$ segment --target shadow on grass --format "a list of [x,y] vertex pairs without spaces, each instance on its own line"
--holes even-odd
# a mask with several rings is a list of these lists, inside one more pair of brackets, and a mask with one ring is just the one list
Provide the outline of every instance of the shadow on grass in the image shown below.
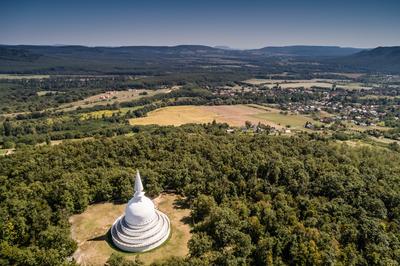
[[188,225],[193,226],[193,222],[191,217],[189,216],[184,216],[186,217],[182,217],[182,219],[180,219],[181,222]]
[[186,200],[184,198],[178,197],[180,198],[175,199],[173,203],[174,208],[179,209],[189,209],[190,207]]
[[[190,207],[187,201],[183,198],[182,198],[178,197],[180,198],[175,199],[173,203],[174,208],[177,209],[190,209]],[[190,214],[189,216],[185,216],[180,219],[181,222],[188,225],[193,226],[193,222],[191,216],[190,218]]]

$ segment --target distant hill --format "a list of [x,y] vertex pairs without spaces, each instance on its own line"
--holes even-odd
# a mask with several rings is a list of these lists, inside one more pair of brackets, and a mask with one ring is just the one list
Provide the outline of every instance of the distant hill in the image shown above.
[[17,49],[1,47],[0,45],[0,60],[19,61],[33,61],[39,58],[41,56],[39,55],[23,49]]
[[75,45],[59,46],[21,45],[0,45],[0,73],[69,74],[122,74],[155,75],[173,72],[177,73],[198,71],[203,72],[207,71],[212,72],[222,69],[226,72],[237,73],[243,68],[243,73],[260,71],[253,67],[263,67],[267,71],[287,71],[288,69],[299,70],[298,64],[292,64],[296,61],[309,68],[314,62],[323,63],[314,65],[319,71],[321,67],[335,71],[336,69],[357,71],[358,70],[375,71],[400,72],[399,47],[380,47],[370,50],[365,50],[357,48],[346,48],[335,46],[300,46],[266,47],[260,49],[246,50],[232,50],[200,45],[154,46],[93,47]]
[[73,73],[129,73],[133,71],[150,69],[163,68],[174,66],[178,68],[184,66],[188,67],[191,63],[200,61],[205,63],[211,58],[231,58],[233,52],[206,46],[199,45],[159,46],[136,46],[114,47],[90,47],[74,45],[62,46],[18,45],[0,45],[0,72],[21,73]]
[[400,72],[400,46],[394,46],[392,47],[378,47],[374,49],[362,51],[358,53],[348,56],[337,58],[329,61],[344,66],[350,66],[359,68],[363,68],[367,70],[383,71],[396,72]]
[[271,46],[252,50],[250,51],[257,54],[261,54],[269,56],[281,56],[302,57],[330,57],[345,56],[349,55],[354,54],[363,50],[359,48],[353,48],[334,46],[314,46],[299,45],[295,46],[287,46],[277,47]]

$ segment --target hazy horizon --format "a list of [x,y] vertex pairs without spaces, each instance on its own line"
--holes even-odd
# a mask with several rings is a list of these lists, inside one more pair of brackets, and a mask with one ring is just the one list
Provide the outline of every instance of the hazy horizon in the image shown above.
[[[0,43],[0,45],[7,46],[52,46],[56,47],[69,46],[79,46],[91,48],[102,47],[110,48],[127,47],[165,47],[188,46],[205,46],[215,48],[223,49],[242,50],[246,50],[259,49],[267,47],[279,47],[302,46],[311,46],[334,47],[346,48],[367,49],[372,49],[377,47],[356,47],[350,46],[330,45],[326,45],[304,44],[299,44],[277,45],[265,45],[260,47],[238,48],[227,45],[217,45],[199,44],[195,43],[191,44],[181,43],[183,44],[167,45],[135,45],[96,45],[74,44],[75,43],[67,44],[45,44],[19,43]],[[384,47],[390,47],[389,45]],[[400,45],[396,45],[396,47],[398,46]]]
[[354,0],[348,1],[302,1],[286,0],[278,2],[262,1],[208,1],[194,2],[175,0],[166,2],[155,0],[143,2],[127,1],[96,1],[92,0],[82,1],[45,1],[13,1],[5,0],[0,3],[0,44],[13,45],[74,45],[115,47],[120,46],[165,46],[188,45],[226,46],[236,49],[254,49],[268,46],[313,45],[370,48],[381,46],[400,46],[400,35],[397,28],[400,24],[400,2],[391,0],[382,2],[369,0],[365,1]]

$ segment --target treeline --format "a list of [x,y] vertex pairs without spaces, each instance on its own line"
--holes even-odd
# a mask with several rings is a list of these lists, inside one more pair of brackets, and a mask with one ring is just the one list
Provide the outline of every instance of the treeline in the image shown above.
[[145,89],[154,90],[167,87],[191,84],[198,86],[207,86],[219,84],[224,84],[232,79],[235,80],[244,79],[250,77],[249,75],[221,72],[216,73],[202,72],[196,73],[187,73],[181,74],[175,73],[152,76],[141,76],[135,77],[131,75],[87,76],[50,76],[49,78],[35,79],[0,79],[0,113],[25,112],[36,112],[68,103],[84,99],[90,96],[112,90]]
[[[191,218],[194,224],[193,235],[189,244],[190,256],[168,260],[165,265],[396,265],[400,260],[400,153],[378,148],[364,147],[354,148],[338,144],[327,137],[302,134],[291,137],[226,133],[227,124],[209,124],[203,126],[189,125],[181,127],[141,127],[132,137],[120,137],[24,149],[0,160],[0,264],[5,265],[61,265],[74,264],[68,260],[76,246],[69,236],[68,216],[81,212],[90,204],[102,201],[125,201],[131,197],[133,190],[133,177],[136,169],[140,169],[148,195],[155,196],[165,189],[172,189],[186,197],[191,209]],[[114,256],[109,262],[131,265]]]
[[51,76],[50,78],[36,79],[2,79],[0,82],[1,93],[0,91],[0,112],[4,113],[28,111],[33,112],[40,111],[63,104],[81,100],[90,96],[112,90],[145,89],[157,89],[166,86],[178,85],[177,82],[149,78],[143,79],[136,79],[131,76]]
[[[246,101],[230,99],[226,97],[217,97],[207,90],[191,85],[167,94],[157,94],[153,96],[141,98],[130,102],[116,103],[111,105],[101,106],[101,105],[83,109],[79,109],[68,112],[34,112],[26,114],[19,114],[14,119],[10,118],[4,119],[2,123],[2,130],[0,130],[0,144],[5,148],[11,148],[47,142],[54,140],[59,140],[85,138],[90,137],[123,135],[131,132],[135,132],[136,128],[129,125],[129,119],[146,116],[148,112],[167,106],[188,105],[213,105],[228,104],[249,103],[252,101]],[[111,116],[92,117],[89,113],[101,110],[110,110],[115,111]],[[121,108],[134,107],[136,108],[123,113],[117,111]],[[85,120],[81,116],[86,114]]]

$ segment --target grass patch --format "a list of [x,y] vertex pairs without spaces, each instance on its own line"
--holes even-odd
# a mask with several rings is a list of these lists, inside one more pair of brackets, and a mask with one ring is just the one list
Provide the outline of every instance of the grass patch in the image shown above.
[[129,111],[134,111],[143,107],[144,106],[137,106],[135,107],[129,107],[121,108],[117,110],[103,110],[95,111],[87,113],[82,114],[80,117],[81,120],[85,120],[89,118],[97,118],[95,119],[102,118],[104,114],[105,117],[110,117],[114,114],[121,113],[122,115],[127,113]]
[[290,128],[301,129],[303,129],[305,124],[307,121],[312,122],[314,122],[312,118],[301,115],[293,114],[289,114],[285,115],[278,112],[269,112],[265,113],[260,113],[253,116],[259,119],[266,120],[281,126],[290,126]]

